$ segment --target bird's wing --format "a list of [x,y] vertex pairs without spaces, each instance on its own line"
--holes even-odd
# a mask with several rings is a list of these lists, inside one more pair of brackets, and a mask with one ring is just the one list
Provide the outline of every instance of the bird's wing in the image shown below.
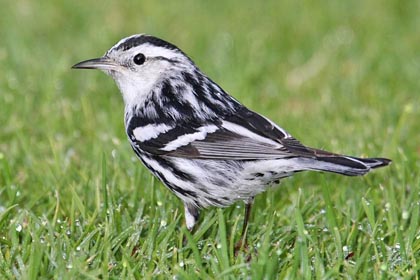
[[152,154],[201,159],[245,160],[274,159],[298,156],[312,157],[314,154],[312,150],[304,146],[285,131],[264,117],[243,107],[237,111],[235,115],[226,116],[222,119],[215,121],[211,121],[173,125],[157,125],[151,128],[154,132],[147,136],[147,129],[139,129],[134,137],[130,137],[135,147]]
[[282,158],[290,156],[290,153],[284,150],[282,145],[271,140],[260,136],[241,127],[224,120],[220,126],[209,125],[204,127],[195,135],[196,139],[187,143],[183,141],[186,136],[176,139],[161,149],[167,151],[169,156],[183,157],[205,159],[245,160],[268,159]]

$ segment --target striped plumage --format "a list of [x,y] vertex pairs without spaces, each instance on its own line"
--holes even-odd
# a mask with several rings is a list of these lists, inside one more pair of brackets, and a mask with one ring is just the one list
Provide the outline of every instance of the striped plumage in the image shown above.
[[388,165],[390,160],[382,158],[359,158],[335,154],[320,150],[306,147],[284,130],[268,119],[246,108],[200,71],[190,58],[174,45],[150,35],[134,35],[120,41],[101,58],[85,61],[75,65],[74,68],[93,68],[103,70],[115,80],[123,96],[125,104],[125,125],[128,138],[134,151],[147,168],[184,202],[187,228],[192,229],[198,218],[199,209],[211,206],[227,207],[239,199],[250,205],[254,196],[266,190],[268,186],[296,172],[308,170],[332,172],[350,176],[362,175],[374,168]]

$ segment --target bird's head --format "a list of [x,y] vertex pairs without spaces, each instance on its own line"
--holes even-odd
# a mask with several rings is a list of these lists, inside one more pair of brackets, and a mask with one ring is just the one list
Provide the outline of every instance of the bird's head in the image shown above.
[[83,61],[74,65],[72,68],[79,69],[98,69],[103,71],[113,78],[123,95],[124,100],[126,104],[132,103],[136,103],[142,99],[164,80],[178,75],[183,71],[192,71],[196,68],[193,62],[178,48],[172,44],[158,38],[149,35],[139,34],[122,39],[109,50],[102,57]]

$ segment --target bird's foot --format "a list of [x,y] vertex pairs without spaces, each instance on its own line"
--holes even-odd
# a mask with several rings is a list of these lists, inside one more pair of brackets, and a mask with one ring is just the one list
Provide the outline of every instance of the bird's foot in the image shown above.
[[240,253],[244,253],[245,260],[246,262],[250,262],[252,259],[252,251],[247,242],[242,239],[240,239],[235,245],[234,249],[234,253],[235,257],[238,257]]

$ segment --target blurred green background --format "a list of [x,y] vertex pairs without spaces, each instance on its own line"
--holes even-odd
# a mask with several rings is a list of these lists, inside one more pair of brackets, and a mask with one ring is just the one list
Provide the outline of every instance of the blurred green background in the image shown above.
[[[100,1],[0,1],[0,273],[7,278],[150,278],[171,275],[180,278],[256,278],[401,277],[418,279],[420,250],[419,195],[420,115],[419,111],[420,35],[420,1]],[[251,250],[252,260],[248,262],[246,254],[237,258],[232,253],[232,245],[239,235],[243,209],[241,204],[222,211],[212,210],[203,211],[200,228],[192,237],[187,234],[183,225],[182,204],[146,171],[134,157],[124,134],[122,99],[113,81],[102,73],[70,70],[71,66],[79,61],[100,56],[120,39],[135,33],[148,33],[172,42],[186,52],[204,72],[248,107],[269,117],[307,145],[359,156],[386,156],[395,160],[392,166],[363,178],[344,178],[334,175],[300,174],[283,182],[280,190],[271,190],[257,198],[249,235],[258,253]],[[181,235],[187,235],[190,243],[183,247]]]

